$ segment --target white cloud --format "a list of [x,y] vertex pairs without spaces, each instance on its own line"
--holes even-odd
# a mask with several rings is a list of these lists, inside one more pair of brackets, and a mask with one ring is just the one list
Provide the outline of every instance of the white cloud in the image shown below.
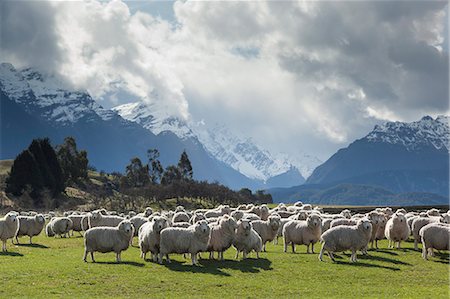
[[[19,3],[10,6],[7,20],[1,24],[11,29],[23,27],[14,19],[29,20],[30,26],[20,35],[7,35],[7,47],[2,46],[2,56],[14,63],[43,66],[66,76],[77,86],[87,89],[107,107],[137,99],[157,103],[170,113],[196,122],[203,121],[207,124],[225,123],[236,131],[240,131],[272,150],[295,153],[300,150],[326,158],[338,148],[365,134],[376,123],[387,120],[415,120],[426,114],[434,115],[448,111],[448,62],[447,43],[448,19],[446,2],[367,1],[355,2],[290,1],[286,2],[215,2],[175,1],[172,16],[159,17],[139,10],[139,5],[127,5],[121,1],[103,2]],[[35,60],[28,52],[14,50],[26,44],[32,28],[41,28],[32,49],[40,56]],[[170,12],[165,2],[162,12]],[[39,27],[39,23],[51,25]]]

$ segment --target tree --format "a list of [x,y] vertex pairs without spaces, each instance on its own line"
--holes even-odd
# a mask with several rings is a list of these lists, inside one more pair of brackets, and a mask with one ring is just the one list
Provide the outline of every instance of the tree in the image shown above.
[[162,175],[164,171],[162,165],[158,159],[160,155],[158,149],[150,149],[147,151],[148,159],[148,164],[149,170],[150,180],[153,184],[157,184],[161,179]]
[[174,166],[175,165],[171,165],[167,167],[162,176],[161,180],[161,184],[164,185],[169,185],[179,181],[182,179],[182,175],[178,167]]
[[192,166],[187,153],[185,152],[187,151],[183,151],[183,152],[178,163],[178,168],[181,175],[181,179],[188,181],[192,180],[193,178],[193,171]]
[[149,181],[148,169],[148,165],[143,165],[141,161],[138,157],[136,157],[131,160],[130,164],[126,167],[126,176],[128,180],[129,185],[132,187],[141,187],[146,185]]
[[64,180],[67,184],[74,183],[78,183],[82,179],[84,180],[88,178],[88,163],[87,152],[83,150],[79,152],[77,149],[76,140],[72,137],[66,137],[63,144],[59,146],[57,150],[57,154],[60,165],[63,172],[63,176]]

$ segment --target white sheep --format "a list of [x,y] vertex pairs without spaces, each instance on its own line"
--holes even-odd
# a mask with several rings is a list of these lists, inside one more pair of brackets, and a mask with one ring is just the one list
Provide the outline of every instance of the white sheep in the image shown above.
[[254,250],[256,253],[257,258],[259,258],[259,253],[262,249],[262,240],[258,233],[253,229],[250,220],[242,219],[238,222],[238,226],[236,230],[236,235],[232,245],[236,248],[236,259],[238,259],[240,252],[243,252],[243,258],[245,259],[247,258],[247,254]]
[[97,227],[101,226],[112,227],[116,227],[120,222],[124,220],[124,218],[119,216],[111,215],[105,215],[100,211],[92,211],[88,218],[88,222],[89,228]]
[[53,217],[47,225],[45,231],[46,229],[46,233],[47,237],[52,237],[58,235],[60,235],[60,237],[65,237],[69,236],[70,237],[69,233],[73,226],[73,224],[71,220],[67,217]]
[[372,231],[372,225],[369,220],[364,218],[357,221],[359,222],[354,226],[339,226],[331,228],[321,235],[321,239],[323,243],[319,256],[319,260],[323,262],[323,254],[326,250],[332,261],[335,261],[333,253],[338,252],[342,252],[348,250],[352,250],[351,262],[356,262],[357,260],[356,255],[357,251],[366,248],[370,239]]
[[421,228],[429,224],[434,223],[450,223],[450,215],[448,214],[444,214],[438,217],[419,217],[413,220],[411,227],[414,240],[414,249],[418,251],[418,243],[421,242],[421,238],[419,233]]
[[433,216],[437,217],[441,215],[438,209],[434,208],[428,210],[427,209],[426,214],[431,217],[432,216]]
[[376,211],[372,211],[367,214],[367,218],[368,218],[372,225],[372,232],[370,240],[372,250],[374,247],[374,242],[375,244],[376,249],[378,249],[376,237],[377,231],[381,224],[381,219],[382,215]]
[[243,217],[240,219],[245,219],[251,221],[261,220],[261,219],[258,215],[251,213],[245,213]]
[[357,220],[353,219],[341,218],[343,219],[336,219],[332,220],[330,224],[330,228],[343,225],[348,226],[352,226],[357,224]]
[[351,211],[347,209],[345,209],[341,211],[340,215],[344,216],[345,218],[350,219],[352,215],[351,216]]
[[207,219],[204,215],[203,213],[195,213],[191,218],[189,222],[192,224],[193,224],[201,220],[207,220]]
[[403,213],[394,213],[391,218],[387,221],[385,229],[385,235],[389,242],[389,248],[393,248],[397,241],[397,248],[400,249],[400,245],[401,241],[405,241],[409,238],[410,230],[405,217]]
[[319,215],[315,214],[311,214],[306,221],[293,220],[285,224],[283,229],[284,247],[284,252],[287,252],[287,247],[290,243],[292,247],[292,252],[295,253],[295,244],[307,246],[307,253],[310,253],[310,244],[312,248],[312,253],[314,253],[314,244],[318,242],[322,233],[321,224],[321,219]]
[[146,217],[140,216],[138,215],[131,218],[130,217],[130,222],[131,222],[134,228],[134,236],[138,236],[138,234],[140,227],[144,224],[148,222],[148,218]]
[[159,262],[161,265],[163,256],[165,255],[168,262],[170,263],[169,253],[177,253],[181,254],[190,253],[191,257],[192,265],[198,265],[197,256],[198,252],[203,252],[207,250],[210,232],[210,228],[205,220],[202,220],[187,228],[169,227],[162,230],[160,234],[160,245]]
[[190,220],[190,216],[185,212],[176,212],[173,216],[172,221],[173,223],[180,222],[189,222]]
[[14,238],[19,228],[19,222],[17,218],[17,213],[11,212],[7,213],[1,220],[0,218],[0,240],[2,240],[2,251],[5,252],[7,251],[6,246],[7,240],[10,239]]
[[227,205],[222,205],[217,208],[212,210],[209,210],[204,213],[204,216],[207,218],[216,218],[224,215],[227,214],[229,215],[231,212],[231,210],[229,206]]
[[241,220],[244,216],[244,212],[241,210],[234,210],[236,211],[231,212],[230,216],[234,218],[237,221]]
[[281,218],[277,215],[270,215],[267,220],[263,221],[264,220],[257,220],[252,222],[252,226],[255,231],[259,234],[262,240],[263,247],[263,251],[266,252],[266,243],[274,240],[277,236],[278,231],[281,225]]
[[222,216],[217,224],[212,224],[211,227],[210,239],[209,239],[207,251],[211,252],[210,253],[210,258],[214,258],[214,252],[218,252],[218,259],[223,261],[223,254],[232,244],[235,237],[235,231],[237,228],[237,223],[235,219],[227,215]]
[[73,237],[73,232],[75,231],[79,233],[81,236],[81,231],[83,231],[83,224],[82,226],[83,221],[85,221],[87,224],[87,218],[84,220],[85,217],[84,215],[80,215],[72,213],[72,214],[67,217],[72,221],[73,225],[72,230],[72,235]]
[[112,252],[116,252],[116,261],[121,263],[121,252],[128,249],[134,230],[130,220],[124,220],[115,227],[96,227],[88,229],[85,234],[84,239],[85,250],[84,252],[83,261],[87,263],[87,254],[90,253],[91,255],[92,262],[95,262],[94,256],[94,252],[99,252],[103,253]]
[[17,218],[19,222],[19,228],[16,233],[15,238],[18,245],[19,243],[18,237],[25,236],[29,236],[29,243],[32,244],[32,237],[35,236],[39,235],[42,231],[44,227],[45,223],[45,219],[43,215],[42,214],[38,214],[34,216],[18,216]]
[[145,260],[147,252],[151,252],[151,258],[155,263],[158,257],[160,245],[160,235],[161,231],[169,226],[169,222],[167,218],[160,216],[154,216],[151,222],[147,222],[142,225],[139,229],[138,236],[139,241],[139,245],[141,252],[141,257]]
[[422,248],[422,256],[424,259],[428,259],[428,252],[432,255],[433,249],[440,250],[450,250],[450,227],[448,224],[436,223],[432,223],[425,226],[420,229],[419,233],[421,237],[423,247]]

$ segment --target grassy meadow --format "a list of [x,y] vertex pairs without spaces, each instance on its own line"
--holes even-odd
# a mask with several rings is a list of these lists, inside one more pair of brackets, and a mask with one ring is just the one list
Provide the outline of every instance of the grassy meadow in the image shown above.
[[[296,254],[284,253],[281,239],[278,245],[271,244],[267,246],[268,253],[261,253],[260,259],[256,259],[254,254],[247,260],[234,260],[235,250],[231,249],[226,252],[224,262],[213,260],[200,260],[201,267],[190,266],[190,260],[186,260],[180,255],[172,255],[173,263],[161,265],[139,259],[139,248],[131,247],[122,254],[123,263],[117,264],[113,253],[104,254],[96,253],[97,263],[82,263],[83,239],[75,233],[75,238],[49,238],[42,234],[33,240],[35,245],[12,245],[8,240],[8,253],[0,253],[0,298],[30,297],[34,298],[53,297],[67,297],[74,298],[98,297],[203,298],[257,298],[332,297],[349,298],[353,296],[379,298],[391,297],[404,298],[449,298],[449,257],[447,252],[438,254],[427,262],[423,260],[419,252],[413,250],[412,242],[404,243],[404,250],[387,249],[387,241],[382,241],[379,251],[369,251],[369,256],[365,257],[358,255],[359,259],[355,264],[349,263],[349,254],[340,254],[337,263],[332,263],[327,255],[324,262],[317,261],[318,254],[306,254],[306,246],[298,246]],[[27,243],[29,238],[23,237],[20,242]],[[316,253],[321,248],[316,245]]]

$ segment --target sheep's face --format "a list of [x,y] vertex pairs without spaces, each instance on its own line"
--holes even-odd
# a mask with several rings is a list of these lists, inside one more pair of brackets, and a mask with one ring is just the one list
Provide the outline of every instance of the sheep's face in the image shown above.
[[128,234],[132,232],[133,232],[133,226],[131,222],[129,221],[122,221],[119,225],[119,230],[120,230]]
[[297,217],[298,220],[306,220],[308,218],[308,214],[304,211],[303,211],[299,212],[299,213]]
[[6,216],[7,220],[8,221],[12,223],[14,223],[18,220],[16,214],[12,213],[8,213]]
[[39,223],[44,223],[45,221],[45,219],[43,215],[39,214],[35,216],[35,220]]
[[295,203],[294,206],[299,207],[300,207],[304,204],[300,201],[299,201]]
[[238,223],[238,230],[240,230],[244,233],[243,234],[247,236],[249,233],[252,227],[250,221],[246,220],[240,220]]
[[101,219],[102,215],[100,212],[96,211],[95,211],[91,213],[91,217],[93,220],[97,220]]
[[161,230],[168,227],[168,222],[166,218],[162,217],[155,217],[153,221],[154,221],[154,225],[153,228],[157,233],[161,232]]
[[363,227],[362,228],[366,231],[372,229],[372,225],[369,219],[363,218],[365,219],[360,219],[359,221],[359,225]]
[[195,224],[195,231],[200,234],[209,234],[210,228],[207,221],[203,220],[201,220]]
[[397,213],[395,214],[394,214],[393,218],[393,222],[396,224],[402,225],[406,223],[407,221],[406,222],[406,217],[401,213]]
[[101,209],[97,212],[99,212],[99,214],[103,215],[107,215],[108,214],[106,210],[107,209]]
[[368,218],[371,222],[373,224],[378,225],[379,221],[379,215],[377,213],[373,212],[372,212],[368,214]]
[[321,225],[321,220],[320,216],[313,214],[307,218],[307,222],[310,227],[317,227]]
[[450,214],[444,214],[440,216],[440,222],[442,223],[446,223],[446,224],[450,223]]
[[273,231],[278,230],[281,225],[281,219],[279,217],[275,216],[270,216],[268,220],[269,220],[270,227],[271,227]]

